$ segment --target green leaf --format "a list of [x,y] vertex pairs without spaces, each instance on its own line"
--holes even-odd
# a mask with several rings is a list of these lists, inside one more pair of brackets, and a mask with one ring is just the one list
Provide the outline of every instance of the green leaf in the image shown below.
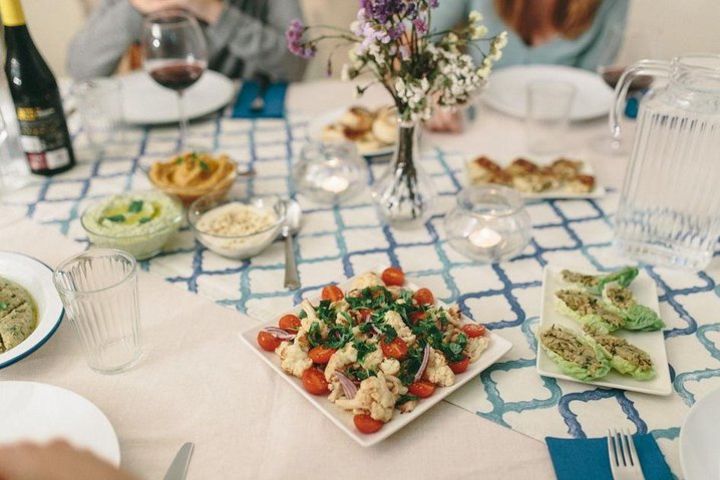
[[125,222],[126,218],[123,214],[116,214],[118,215],[114,215],[105,217],[106,220],[116,223],[120,223]]
[[303,319],[307,317],[307,314],[305,310],[301,310],[298,315],[298,318]]
[[4,310],[7,309],[8,305],[6,302],[0,302],[0,310]]
[[378,374],[373,370],[366,370],[360,367],[353,367],[355,368],[350,368],[346,370],[346,374],[351,380],[362,381],[372,376],[376,376]]
[[314,347],[321,345],[323,339],[322,338],[320,328],[320,324],[317,322],[313,322],[309,328],[307,336],[309,344]]
[[143,210],[144,202],[143,200],[133,200],[130,204],[127,210],[130,213],[138,213]]
[[336,316],[335,311],[331,304],[331,301],[327,300],[321,300],[319,305],[316,310],[316,314],[320,320],[329,325],[335,324]]
[[410,401],[414,401],[418,400],[419,397],[409,394],[405,394],[399,396],[395,404],[396,407],[401,405]]
[[209,165],[203,160],[200,160],[199,163],[200,169],[205,172],[209,171],[210,169]]
[[377,348],[375,344],[368,343],[361,341],[357,340],[352,344],[357,351],[357,361],[360,362],[370,353],[376,350]]
[[351,327],[347,326],[335,325],[329,328],[327,337],[325,344],[330,347],[336,349],[340,349],[346,345],[349,341],[353,340],[354,336]]
[[152,220],[152,218],[150,217],[143,217],[139,219],[139,224],[143,224],[148,222]]

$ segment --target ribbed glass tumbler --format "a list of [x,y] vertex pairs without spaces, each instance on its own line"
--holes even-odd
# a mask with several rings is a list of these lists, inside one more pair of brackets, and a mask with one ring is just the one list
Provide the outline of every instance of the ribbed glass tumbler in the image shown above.
[[61,263],[54,272],[53,281],[65,307],[67,315],[78,334],[84,349],[89,366],[96,371],[107,374],[123,372],[132,367],[142,357],[136,260],[129,254],[120,250],[106,249],[92,249],[70,258]]

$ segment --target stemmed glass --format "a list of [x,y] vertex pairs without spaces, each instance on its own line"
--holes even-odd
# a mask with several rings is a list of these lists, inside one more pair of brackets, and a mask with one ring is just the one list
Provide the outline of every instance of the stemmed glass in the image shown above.
[[187,126],[187,118],[184,106],[184,91],[199,80],[207,67],[208,56],[206,41],[203,32],[195,18],[180,10],[168,10],[156,13],[147,17],[144,23],[143,36],[144,68],[156,82],[162,86],[177,92],[180,127],[180,136],[178,151],[182,152],[186,146]]

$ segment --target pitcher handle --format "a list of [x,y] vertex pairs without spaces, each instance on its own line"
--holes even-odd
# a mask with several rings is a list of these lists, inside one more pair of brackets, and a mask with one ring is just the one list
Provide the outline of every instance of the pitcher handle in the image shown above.
[[669,77],[671,70],[671,63],[667,61],[653,60],[642,60],[625,69],[615,88],[615,99],[613,108],[610,110],[609,121],[609,126],[613,140],[619,141],[621,136],[621,130],[619,121],[623,114],[628,90],[633,80],[640,75],[644,75],[662,77]]

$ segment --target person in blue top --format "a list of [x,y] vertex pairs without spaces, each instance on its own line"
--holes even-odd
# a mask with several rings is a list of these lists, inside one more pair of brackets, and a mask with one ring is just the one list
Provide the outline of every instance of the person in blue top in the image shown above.
[[[630,0],[443,0],[432,14],[432,29],[437,32],[451,29],[466,19],[470,11],[476,10],[481,13],[491,35],[504,31],[508,31],[508,42],[494,68],[498,69],[512,65],[533,64],[553,64],[570,66],[594,71],[600,66],[612,64],[620,49]],[[430,122],[429,127],[434,130],[455,131],[452,115],[440,114]],[[480,53],[472,47],[469,51],[479,64],[482,60]]]

